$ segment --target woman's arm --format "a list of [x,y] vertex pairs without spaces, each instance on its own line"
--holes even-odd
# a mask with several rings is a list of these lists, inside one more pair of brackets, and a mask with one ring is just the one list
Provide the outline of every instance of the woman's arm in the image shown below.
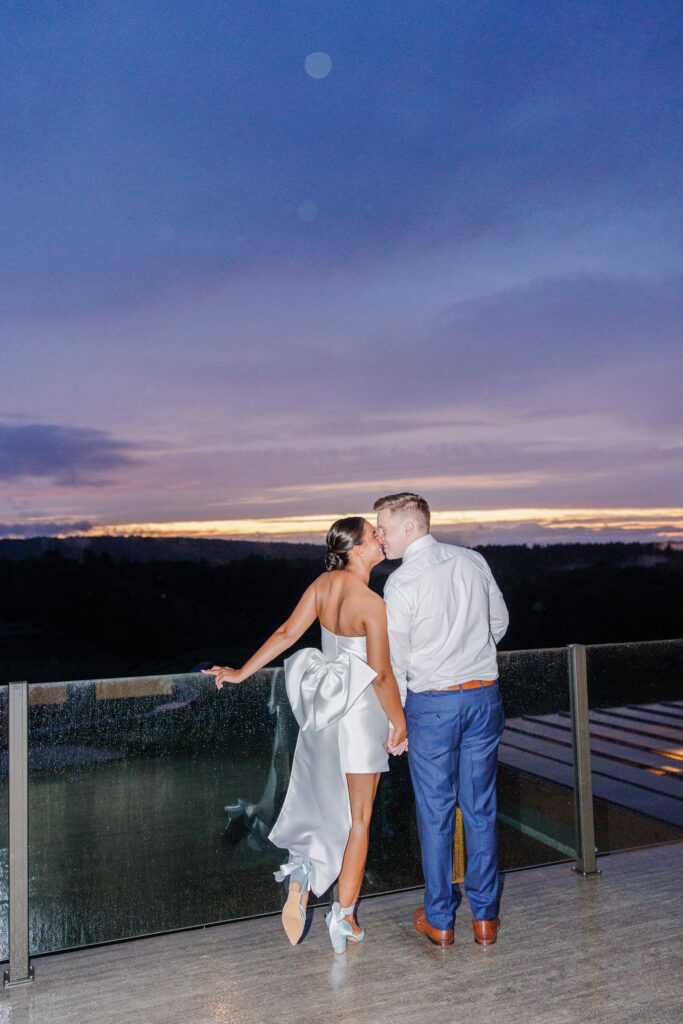
[[386,610],[382,599],[370,592],[367,607],[364,611],[364,624],[367,641],[367,658],[369,666],[378,673],[372,684],[393,729],[393,736],[390,741],[392,754],[406,740],[406,724],[404,712],[402,707],[398,685],[391,666],[387,626]]
[[244,681],[294,644],[312,624],[317,618],[316,600],[315,591],[317,579],[307,588],[289,617],[264,643],[239,670],[215,665],[210,669],[201,671],[215,676],[216,685],[220,690],[225,682],[236,684]]

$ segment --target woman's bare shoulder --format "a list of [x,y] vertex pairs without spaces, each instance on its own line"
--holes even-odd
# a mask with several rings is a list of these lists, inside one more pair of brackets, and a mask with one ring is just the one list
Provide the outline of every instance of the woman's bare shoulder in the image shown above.
[[313,580],[312,586],[317,596],[325,601],[330,598],[339,591],[339,587],[342,582],[339,578],[342,574],[337,570],[323,572]]
[[338,575],[338,571],[324,571],[318,576],[313,580],[314,584],[318,587],[328,584],[332,581],[332,579]]
[[359,605],[365,615],[373,621],[386,621],[386,609],[383,599],[373,591],[366,587],[364,593],[359,595]]

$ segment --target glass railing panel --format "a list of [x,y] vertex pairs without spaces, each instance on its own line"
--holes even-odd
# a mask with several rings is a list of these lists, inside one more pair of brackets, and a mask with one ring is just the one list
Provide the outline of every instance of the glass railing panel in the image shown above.
[[8,937],[9,870],[9,858],[8,854],[9,840],[8,800],[9,793],[8,780],[8,685],[0,685],[0,960],[5,961],[9,958]]
[[[292,740],[292,724],[280,673],[262,673],[243,686],[219,690],[204,675],[191,675],[32,685],[29,689],[29,864],[30,948],[32,954],[280,910],[281,889],[272,878],[281,856],[263,834],[286,785]],[[225,805],[245,806],[249,813],[230,827]]]
[[[32,954],[279,911],[283,894],[271,875],[283,858],[266,838],[284,800],[297,734],[280,670],[258,674],[242,686],[217,691],[211,680],[199,674],[31,685],[29,689],[29,810],[30,938]],[[499,656],[500,683],[507,723],[500,749],[498,780],[501,866],[504,870],[575,858],[572,748],[566,649],[507,652]],[[638,706],[640,746],[651,747],[656,759],[669,739],[666,774],[642,770],[645,790],[662,777],[672,807],[682,767],[683,739],[675,745],[683,710],[677,702],[683,644],[588,648],[592,715],[614,707],[614,693],[646,697]],[[375,803],[364,892],[370,895],[423,884],[407,758],[390,759],[391,771],[383,776]],[[680,825],[647,807],[629,805],[613,787],[624,782],[630,755],[613,760],[612,790],[603,788],[605,751],[594,749],[596,843],[600,852],[680,837]],[[654,675],[661,687],[638,691],[636,680]],[[6,805],[6,767],[0,794]],[[622,719],[634,711],[623,703]]]
[[596,799],[596,844],[600,853],[683,839],[683,640],[672,640],[629,644],[595,645],[587,647],[587,658],[593,792]]
[[506,713],[506,725],[499,752],[498,801],[501,868],[505,870],[575,858],[575,835],[573,787],[573,758],[571,740],[553,726],[553,720],[569,710],[569,699],[566,648],[499,653],[498,657],[501,689]]
[[[39,684],[29,686],[30,952],[35,953],[278,911],[283,893],[271,876],[283,857],[266,838],[284,799],[298,731],[287,701],[282,670],[261,673],[242,686],[218,691],[206,677],[195,675]],[[508,723],[501,750],[499,788],[501,867],[520,867],[574,856],[571,755],[550,736],[541,736],[533,716],[567,708],[566,659],[564,650],[500,655],[501,683]],[[391,771],[383,776],[373,816],[365,893],[380,893],[423,884],[407,758],[391,759]]]

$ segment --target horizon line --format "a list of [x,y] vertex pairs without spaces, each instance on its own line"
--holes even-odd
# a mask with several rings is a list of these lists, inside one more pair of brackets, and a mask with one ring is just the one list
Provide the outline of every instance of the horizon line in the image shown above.
[[[509,531],[521,526],[534,526],[550,531],[581,529],[598,535],[608,530],[617,530],[626,534],[646,530],[656,534],[652,539],[662,541],[683,540],[683,507],[664,507],[552,508],[530,507],[531,508],[471,510],[433,510],[431,516],[431,528],[449,528],[470,533],[485,527]],[[59,521],[49,520],[50,535],[58,539],[69,537],[116,537],[121,536],[201,538],[212,539],[293,539],[313,536],[323,538],[332,523],[348,516],[359,516],[372,520],[373,512],[349,512],[338,514],[324,514],[215,520],[173,520],[165,522],[85,523],[82,516],[78,523],[65,521],[61,530]],[[19,532],[16,526],[6,528],[5,539],[26,539],[26,528],[35,527],[37,537],[41,522],[48,523],[48,517],[26,521]]]

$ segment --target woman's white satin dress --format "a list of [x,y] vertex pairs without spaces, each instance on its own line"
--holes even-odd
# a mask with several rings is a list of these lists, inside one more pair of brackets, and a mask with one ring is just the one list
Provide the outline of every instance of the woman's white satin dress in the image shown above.
[[387,739],[389,722],[372,685],[376,673],[367,663],[366,637],[338,636],[322,626],[322,650],[306,647],[284,661],[286,689],[293,713],[300,727],[288,789],[282,809],[268,837],[278,848],[289,850],[291,864],[307,857],[312,865],[311,888],[320,897],[338,878],[351,826],[351,813],[346,773],[372,773],[388,771]]

